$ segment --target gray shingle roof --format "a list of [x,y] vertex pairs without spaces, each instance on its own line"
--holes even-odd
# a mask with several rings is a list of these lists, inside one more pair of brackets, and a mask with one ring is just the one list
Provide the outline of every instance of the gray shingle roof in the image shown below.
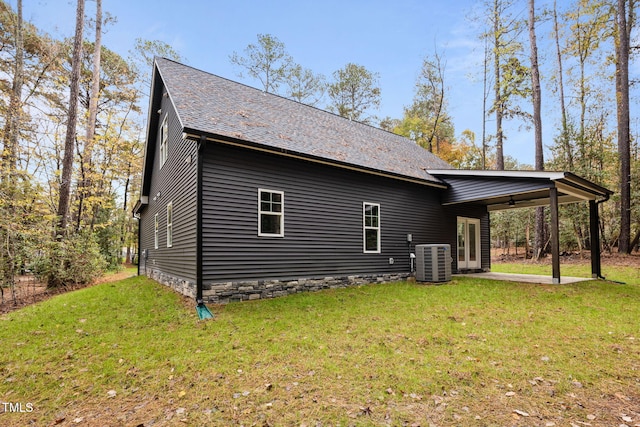
[[324,159],[329,162],[430,182],[442,184],[440,180],[428,173],[426,169],[450,169],[450,165],[408,139],[376,128],[346,119],[331,113],[271,94],[162,58],[156,58],[157,67],[185,131],[203,132],[208,135],[218,135],[265,146],[305,157]]

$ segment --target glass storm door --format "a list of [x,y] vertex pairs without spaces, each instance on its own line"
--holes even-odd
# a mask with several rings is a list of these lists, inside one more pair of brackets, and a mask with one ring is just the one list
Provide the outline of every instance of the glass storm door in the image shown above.
[[458,269],[469,269],[481,267],[480,260],[480,219],[458,217],[457,224],[457,261]]

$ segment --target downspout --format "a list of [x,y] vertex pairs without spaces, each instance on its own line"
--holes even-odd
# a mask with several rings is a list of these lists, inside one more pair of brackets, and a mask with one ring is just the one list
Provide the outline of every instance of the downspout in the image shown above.
[[202,189],[203,157],[204,146],[206,145],[206,138],[202,135],[198,141],[197,150],[197,173],[196,180],[197,184],[196,227],[196,298],[197,306],[200,307],[204,305],[203,298],[203,255],[202,220],[202,208],[203,204],[202,197],[203,190]]
[[600,204],[608,201],[610,197],[610,196],[607,192],[602,200],[596,200],[596,204]]
[[204,149],[206,145],[206,138],[202,135],[198,142],[197,151],[197,175],[196,180],[197,184],[196,225],[197,229],[196,244],[196,307],[196,311],[200,319],[209,319],[213,318],[213,314],[209,310],[204,303],[203,296],[203,239],[202,235],[203,221],[202,217],[203,207],[203,165],[204,161],[203,157]]

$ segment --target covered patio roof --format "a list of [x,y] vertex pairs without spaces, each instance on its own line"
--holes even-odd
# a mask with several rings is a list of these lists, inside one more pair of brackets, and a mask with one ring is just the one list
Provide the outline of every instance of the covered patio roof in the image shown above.
[[559,254],[559,232],[558,209],[559,204],[589,201],[591,245],[599,250],[591,250],[592,274],[594,278],[601,277],[600,244],[598,220],[598,204],[607,201],[613,192],[601,186],[569,172],[527,171],[461,170],[448,169],[444,170],[427,170],[428,173],[444,181],[450,189],[443,197],[442,205],[480,204],[485,206],[489,212],[515,208],[550,206],[551,246],[553,271],[552,276],[552,283],[561,284]]
[[583,201],[608,199],[612,192],[605,188],[569,172],[526,171],[452,170],[427,170],[430,174],[440,178],[448,184],[450,189],[443,201],[443,205],[449,205],[467,203],[473,203],[485,205],[489,211],[499,210],[517,207],[549,206],[551,202],[549,189],[553,188],[557,189],[559,204],[571,203]]

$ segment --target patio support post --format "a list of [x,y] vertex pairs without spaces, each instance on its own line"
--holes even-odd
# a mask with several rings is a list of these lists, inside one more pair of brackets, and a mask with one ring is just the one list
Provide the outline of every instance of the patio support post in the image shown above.
[[559,231],[558,208],[558,191],[556,187],[552,187],[550,190],[550,205],[551,219],[550,217],[551,225],[551,242],[550,240],[552,256],[552,284],[561,284],[560,275],[559,244]]
[[600,244],[599,227],[599,220],[598,203],[594,200],[589,200],[590,216],[590,231],[591,243],[590,241],[592,278],[598,278],[602,277],[601,266]]

